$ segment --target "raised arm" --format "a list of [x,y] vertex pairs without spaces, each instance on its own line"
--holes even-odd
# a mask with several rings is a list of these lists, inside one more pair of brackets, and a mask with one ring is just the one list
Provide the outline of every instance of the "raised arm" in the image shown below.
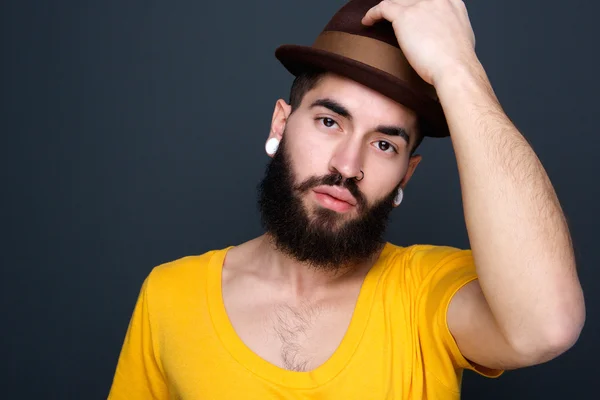
[[466,224],[479,280],[463,287],[453,299],[448,312],[448,325],[462,353],[473,362],[493,368],[516,368],[547,361],[570,348],[577,340],[585,320],[585,310],[582,290],[578,279],[568,226],[552,185],[540,161],[527,141],[506,116],[474,51],[474,36],[464,3],[458,0],[386,0],[368,12],[363,22],[368,24],[382,18],[392,21],[399,42],[408,59],[422,78],[435,86],[449,125],[458,165]]

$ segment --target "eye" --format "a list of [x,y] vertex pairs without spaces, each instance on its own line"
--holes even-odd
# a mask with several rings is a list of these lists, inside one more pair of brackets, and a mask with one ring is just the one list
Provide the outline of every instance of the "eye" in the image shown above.
[[397,153],[397,152],[393,145],[386,141],[380,140],[375,143],[377,143],[376,147],[380,150],[386,152],[392,152]]
[[327,117],[319,117],[321,118],[317,118],[317,120],[320,120],[322,124],[323,125],[328,128],[332,128],[335,125],[337,125],[337,122],[331,118]]

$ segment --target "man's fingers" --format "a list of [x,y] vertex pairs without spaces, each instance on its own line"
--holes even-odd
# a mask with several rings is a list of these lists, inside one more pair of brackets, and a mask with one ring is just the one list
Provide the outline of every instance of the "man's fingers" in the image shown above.
[[398,4],[394,3],[390,0],[384,0],[378,4],[370,9],[365,15],[362,20],[362,24],[369,26],[380,20],[385,19],[392,22],[392,9],[395,7],[402,7]]
[[372,25],[383,18],[380,4],[377,5],[368,10],[367,12],[361,21],[363,25],[367,25],[368,26]]

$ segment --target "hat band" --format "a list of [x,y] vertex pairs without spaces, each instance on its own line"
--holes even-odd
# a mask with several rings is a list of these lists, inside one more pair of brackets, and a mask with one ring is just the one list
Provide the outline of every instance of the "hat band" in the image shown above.
[[339,31],[324,31],[315,40],[313,47],[355,60],[385,72],[393,76],[406,82],[415,89],[424,92],[431,97],[436,98],[435,92],[432,86],[423,81],[410,65],[400,48],[395,47],[387,43],[372,38]]

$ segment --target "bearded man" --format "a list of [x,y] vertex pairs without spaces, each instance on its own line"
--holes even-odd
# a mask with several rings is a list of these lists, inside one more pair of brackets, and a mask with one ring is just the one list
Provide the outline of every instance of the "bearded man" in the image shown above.
[[[506,371],[549,361],[570,348],[578,338],[586,315],[567,224],[547,174],[531,147],[502,110],[474,50],[474,36],[464,3],[459,0],[351,0],[334,15],[312,46],[283,45],[275,55],[295,77],[289,101],[277,100],[265,152],[272,158],[259,188],[259,203],[265,234],[248,242],[177,260],[155,267],[144,282],[118,362],[109,399],[459,399],[464,369],[494,378]],[[389,214],[401,204],[405,188],[422,158],[414,152],[424,137],[448,137],[456,153],[470,249],[418,244],[403,248],[383,240]]]

